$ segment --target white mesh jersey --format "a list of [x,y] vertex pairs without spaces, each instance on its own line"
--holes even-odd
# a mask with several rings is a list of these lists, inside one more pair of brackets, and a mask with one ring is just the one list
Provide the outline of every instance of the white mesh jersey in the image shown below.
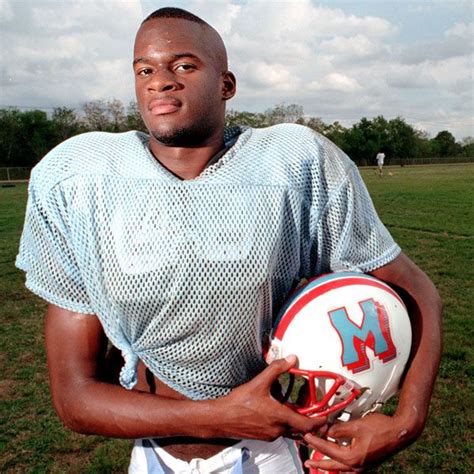
[[305,127],[285,124],[263,129],[227,129],[226,139],[238,139],[227,153],[195,179],[182,181],[162,167],[148,150],[148,136],[138,132],[115,134],[96,132],[73,137],[52,150],[33,170],[29,187],[29,199],[17,266],[27,272],[26,287],[49,302],[75,312],[97,314],[110,341],[123,352],[126,362],[121,374],[121,385],[131,389],[136,381],[136,363],[140,358],[159,379],[193,400],[222,396],[263,370],[262,343],[271,330],[272,319],[300,278],[337,270],[369,271],[392,261],[400,250],[380,221],[354,164],[332,143]]

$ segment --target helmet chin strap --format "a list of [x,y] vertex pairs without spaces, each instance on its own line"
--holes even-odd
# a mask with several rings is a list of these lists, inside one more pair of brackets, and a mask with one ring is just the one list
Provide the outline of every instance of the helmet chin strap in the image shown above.
[[376,401],[372,406],[371,408],[366,411],[362,413],[361,417],[365,417],[367,415],[372,413],[381,411],[384,405],[384,402],[380,401]]

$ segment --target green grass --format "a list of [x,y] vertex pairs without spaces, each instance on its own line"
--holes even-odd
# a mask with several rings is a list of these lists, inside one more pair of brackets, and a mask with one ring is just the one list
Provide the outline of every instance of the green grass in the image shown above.
[[472,410],[474,406],[473,361],[474,350],[472,342],[474,337],[472,318],[473,297],[474,189],[472,185],[474,174],[474,165],[439,165],[437,166],[397,167],[387,168],[385,178],[379,179],[370,168],[361,170],[363,177],[370,191],[379,214],[394,237],[410,257],[426,271],[440,291],[444,304],[444,351],[428,424],[421,438],[412,446],[379,468],[378,472],[446,472],[471,473],[474,441],[472,435],[473,421]]
[[[472,183],[474,165],[466,165],[402,167],[387,168],[384,179],[377,178],[372,169],[363,169],[362,173],[383,221],[407,254],[427,272],[440,290],[445,306],[444,330],[445,348],[428,424],[424,433],[418,442],[378,468],[376,472],[400,472],[421,473],[442,472],[471,473],[474,440],[472,436],[473,378],[473,326],[471,318],[473,303],[473,211],[474,193]],[[63,428],[51,407],[46,373],[42,322],[45,304],[26,290],[23,285],[23,274],[13,266],[21,231],[26,200],[26,185],[18,185],[12,188],[0,188],[0,341],[2,376],[0,383],[1,415],[0,448],[0,472],[102,473],[126,472],[131,442],[78,435]]]
[[23,287],[24,275],[13,266],[23,222],[27,190],[26,184],[11,188],[0,188],[0,351],[2,374],[0,385],[1,430],[0,435],[0,472],[18,472],[91,473],[126,472],[132,442],[75,434],[64,428],[52,409],[48,388],[43,339],[43,318],[46,304]]

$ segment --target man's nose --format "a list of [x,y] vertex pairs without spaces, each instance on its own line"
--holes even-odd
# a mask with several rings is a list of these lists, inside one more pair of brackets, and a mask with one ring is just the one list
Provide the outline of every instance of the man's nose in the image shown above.
[[179,84],[176,79],[175,75],[170,71],[159,71],[154,74],[152,79],[149,83],[148,89],[155,92],[163,92],[175,90],[179,89]]

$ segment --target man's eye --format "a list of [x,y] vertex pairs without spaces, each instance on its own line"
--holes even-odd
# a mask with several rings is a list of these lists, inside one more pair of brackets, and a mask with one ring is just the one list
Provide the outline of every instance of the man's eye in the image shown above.
[[137,71],[137,75],[142,76],[146,76],[152,73],[152,70],[149,68],[144,68]]
[[196,69],[196,67],[195,65],[186,63],[187,64],[180,64],[176,66],[175,70],[179,72],[188,72],[192,70]]

